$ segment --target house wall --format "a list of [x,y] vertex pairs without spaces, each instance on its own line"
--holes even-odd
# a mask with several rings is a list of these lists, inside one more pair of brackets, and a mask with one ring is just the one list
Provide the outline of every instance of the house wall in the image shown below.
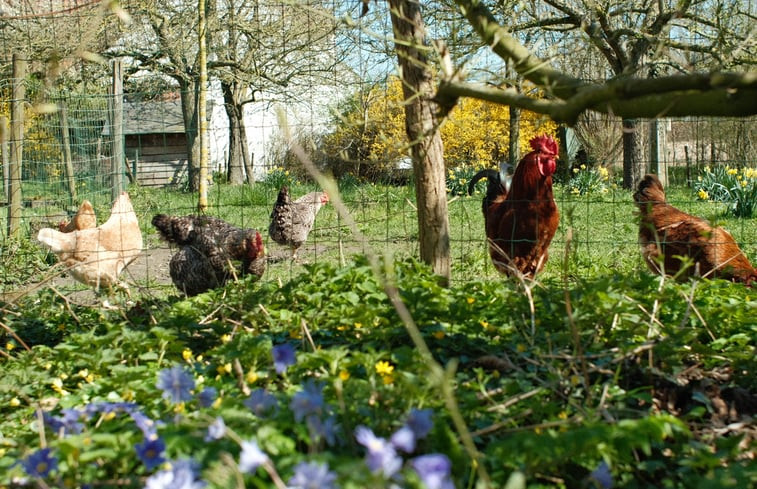
[[147,186],[162,186],[176,183],[187,178],[187,142],[185,134],[140,134],[125,136],[125,153],[131,172],[136,166],[136,177],[140,185]]

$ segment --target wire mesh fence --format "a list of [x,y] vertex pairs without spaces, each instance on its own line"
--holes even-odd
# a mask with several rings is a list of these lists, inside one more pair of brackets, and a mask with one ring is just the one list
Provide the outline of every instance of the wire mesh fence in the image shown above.
[[[335,175],[344,199],[363,236],[356,235],[332,206],[323,207],[297,263],[287,258],[288,249],[268,242],[269,265],[263,280],[290,279],[312,262],[344,263],[371,249],[397,258],[418,256],[418,221],[412,177],[407,161],[402,122],[378,117],[401,112],[402,104],[391,97],[393,60],[376,55],[386,48],[361,30],[349,45],[338,35],[328,34],[325,43],[342,53],[339,58],[358,67],[358,77],[344,77],[336,68],[320,73],[313,62],[303,72],[300,96],[283,99],[292,133],[322,170]],[[9,239],[7,225],[2,230],[3,266],[0,281],[1,292],[12,293],[39,281],[56,259],[35,245],[36,232],[70,218],[84,199],[92,202],[100,224],[107,218],[114,193],[111,79],[107,62],[95,69],[74,52],[57,59],[45,50],[44,56],[32,57],[30,76],[15,81],[10,74],[10,60],[4,60],[0,86],[0,120],[3,179],[3,208],[9,213],[11,145],[21,142],[22,244]],[[557,277],[565,266],[573,277],[623,270],[643,271],[637,240],[638,225],[630,191],[621,188],[624,164],[622,121],[614,117],[585,115],[574,128],[560,128],[564,149],[555,179],[555,196],[562,216],[543,277]],[[192,115],[183,108],[182,87],[163,78],[130,72],[124,97],[123,126],[124,157],[118,173],[125,177],[146,243],[142,256],[127,269],[127,278],[142,291],[172,291],[167,263],[175,250],[159,239],[149,220],[158,212],[180,215],[196,213],[197,199],[190,189],[191,131],[186,130]],[[240,226],[255,227],[265,235],[279,186],[287,183],[298,196],[317,188],[283,139],[277,107],[283,101],[253,90],[243,107],[243,183],[229,184],[236,133],[222,75],[212,83],[209,107],[211,183],[208,212]],[[636,129],[639,154],[644,167],[666,176],[672,203],[685,211],[724,223],[752,261],[757,257],[757,228],[754,217],[735,218],[729,211],[731,203],[704,198],[695,184],[712,169],[727,171],[754,168],[757,161],[757,118],[735,119],[693,118],[640,121]],[[500,278],[488,258],[481,208],[482,189],[471,198],[464,193],[471,176],[483,163],[478,147],[447,155],[447,175],[453,281]],[[105,14],[91,1],[41,2],[38,9],[3,16],[25,40],[20,46],[34,47],[34,29],[43,25],[64,43],[81,46],[70,39],[88,39]],[[22,142],[9,136],[14,82],[26,84],[25,113]],[[489,142],[486,166],[500,164],[508,143],[485,132],[475,136]],[[72,88],[55,83],[57,69],[66,66],[79,66],[78,76],[67,75]],[[447,143],[463,138],[469,126],[460,123],[447,137]],[[20,45],[6,29],[0,31],[0,43],[15,49]],[[533,132],[547,126],[545,121],[525,118]],[[738,184],[756,185],[757,177],[744,173]],[[376,127],[393,123],[400,130],[379,132]],[[342,12],[337,4],[328,4],[333,18]],[[570,259],[563,263],[560,256],[570,243]],[[72,282],[59,281],[58,287],[82,288]],[[483,119],[473,119],[472,127],[485,126]],[[339,104],[336,116],[325,110]]]

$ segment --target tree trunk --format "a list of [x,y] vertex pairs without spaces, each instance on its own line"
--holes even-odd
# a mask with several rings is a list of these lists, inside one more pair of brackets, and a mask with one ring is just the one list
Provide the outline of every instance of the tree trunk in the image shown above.
[[639,182],[646,172],[644,162],[641,153],[641,146],[639,142],[639,125],[637,120],[633,119],[624,119],[622,122],[623,132],[622,136],[623,146],[623,187],[627,189],[635,189]]
[[198,131],[198,109],[197,105],[199,84],[195,81],[189,81],[182,79],[179,81],[180,87],[181,103],[185,129],[187,140],[188,162],[188,190],[195,192],[199,189],[199,170],[201,147],[201,142]]
[[450,277],[450,244],[443,146],[435,115],[436,106],[430,99],[433,95],[435,87],[424,50],[424,27],[419,4],[412,0],[389,0],[392,22],[401,77],[403,81],[403,93],[405,101],[406,132],[410,142],[414,169],[419,229],[420,251],[421,259],[448,284]]
[[[240,96],[241,92],[236,82],[225,82],[221,81],[221,86],[224,99],[224,105],[229,122],[229,139],[228,164],[228,171],[227,178],[229,183],[234,184],[243,184],[245,181],[245,169],[251,166],[247,160],[247,140],[243,117],[243,106],[240,100]],[[252,175],[248,175],[248,180],[252,182]]]

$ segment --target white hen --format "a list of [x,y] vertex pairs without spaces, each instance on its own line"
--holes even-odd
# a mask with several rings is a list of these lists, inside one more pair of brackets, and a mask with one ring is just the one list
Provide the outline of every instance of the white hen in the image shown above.
[[124,191],[114,202],[109,219],[99,227],[65,233],[49,228],[44,228],[39,231],[37,239],[43,246],[55,253],[75,279],[96,289],[109,288],[115,285],[129,289],[119,278],[124,268],[142,252],[143,242],[138,221],[128,194]]

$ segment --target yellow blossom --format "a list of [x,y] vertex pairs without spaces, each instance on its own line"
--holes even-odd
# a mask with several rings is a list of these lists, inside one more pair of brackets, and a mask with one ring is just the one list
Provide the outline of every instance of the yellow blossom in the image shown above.
[[8,342],[6,345],[6,350],[9,351],[13,350],[15,347],[15,346],[12,342]]
[[52,380],[51,385],[52,389],[60,394],[64,396],[70,394],[63,387],[63,383],[61,379],[62,378],[56,378]]
[[568,413],[565,411],[560,411],[562,412],[558,413],[558,418],[564,420],[568,418]]
[[469,297],[466,299],[468,304],[473,304],[475,302],[475,298],[471,297]]
[[489,328],[489,324],[488,322],[484,320],[480,320],[479,322],[483,329],[487,329]]
[[355,322],[354,324],[354,328],[357,329],[363,328],[362,327],[362,323],[360,322]]
[[189,348],[185,348],[182,352],[182,356],[184,360],[188,362],[192,360],[193,356],[192,352]]
[[219,408],[222,402],[222,397],[219,395],[213,402],[211,406],[212,408],[217,409]]
[[727,174],[730,175],[735,175],[738,173],[738,169],[734,168],[728,168],[727,166]]
[[709,200],[709,195],[705,190],[700,188],[697,195],[702,200]]
[[386,376],[390,375],[394,371],[394,366],[389,363],[390,362],[384,361],[378,361],[375,366],[376,371],[379,375]]
[[517,351],[520,353],[527,351],[527,347],[525,344],[519,343],[516,347]]
[[346,370],[341,370],[339,373],[339,379],[342,379],[340,380],[345,381],[349,379],[350,377],[350,373]]
[[445,336],[445,332],[442,330],[437,331],[433,332],[433,336],[437,339],[440,340],[444,338]]
[[232,369],[232,364],[230,363],[226,363],[226,364],[217,366],[217,373],[221,375],[231,373]]
[[602,166],[601,165],[598,169],[598,172],[602,179],[605,180],[609,179],[609,172],[607,168]]
[[182,402],[177,404],[174,406],[174,413],[179,414],[181,414],[185,412],[185,404],[186,403]]
[[134,398],[134,391],[128,388],[127,388],[122,395],[123,400],[128,402],[133,400]]
[[586,168],[587,168],[585,164],[581,164],[580,167],[581,170],[586,170]]
[[10,406],[12,407],[16,407],[20,406],[21,402],[20,401],[17,397],[15,397],[10,400]]
[[225,334],[220,337],[222,343],[228,343],[232,338],[230,334]]
[[253,384],[257,381],[259,377],[256,371],[252,370],[250,370],[246,375],[246,380],[248,384]]
[[108,411],[102,415],[103,420],[108,421],[113,419],[116,417],[116,413],[113,411]]
[[388,385],[393,383],[393,376],[391,375],[384,375],[383,377],[382,375],[383,384]]

